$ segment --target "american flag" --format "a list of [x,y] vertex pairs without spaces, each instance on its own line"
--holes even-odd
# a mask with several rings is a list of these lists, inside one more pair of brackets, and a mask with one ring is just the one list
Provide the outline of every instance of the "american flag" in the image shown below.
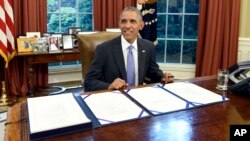
[[8,62],[13,58],[15,53],[14,36],[14,25],[13,10],[12,5],[13,7],[13,1],[11,0],[0,0],[0,55],[4,58],[5,64],[5,68],[9,67],[8,66]]

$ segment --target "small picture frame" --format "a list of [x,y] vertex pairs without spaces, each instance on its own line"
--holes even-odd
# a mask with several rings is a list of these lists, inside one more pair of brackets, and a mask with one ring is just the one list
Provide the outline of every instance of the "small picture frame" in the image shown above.
[[59,38],[57,37],[49,37],[49,52],[51,52],[60,51],[59,40]]
[[31,37],[40,38],[41,37],[41,33],[39,32],[26,32],[26,37],[30,38]]
[[37,42],[33,44],[33,48],[34,52],[48,52],[48,37],[40,37],[42,38],[37,38]]
[[69,28],[68,29],[68,33],[74,35],[78,34],[77,33],[77,32],[82,31],[81,27],[71,27]]
[[73,46],[74,47],[78,47],[79,43],[78,44],[78,39],[74,36],[72,36]]
[[17,38],[17,42],[18,52],[22,53],[25,52],[33,52],[33,49],[32,44],[36,43],[37,39],[33,37],[31,38]]
[[47,37],[47,38],[51,36],[51,33],[43,33],[42,37]]
[[64,46],[62,44],[62,33],[53,33],[52,32],[51,37],[58,37],[58,42],[60,47]]
[[70,34],[63,34],[62,38],[63,44],[63,49],[65,50],[69,49],[73,49],[73,42],[72,35]]

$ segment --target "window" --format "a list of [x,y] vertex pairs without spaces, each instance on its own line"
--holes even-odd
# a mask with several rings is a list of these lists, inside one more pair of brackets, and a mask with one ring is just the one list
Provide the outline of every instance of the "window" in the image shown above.
[[158,29],[157,27],[158,39],[158,44],[156,48],[157,58],[157,62],[160,63],[185,64],[195,64],[196,60],[196,55],[197,35],[198,27],[199,5],[199,0],[158,0],[157,3]]
[[[198,28],[199,6],[199,0],[157,0],[157,8],[158,24],[157,28],[158,38],[158,44],[156,48],[157,61],[160,65],[161,69],[165,71],[175,72],[175,78],[177,79],[192,78],[194,75],[194,71],[196,59],[197,32]],[[94,31],[93,20],[93,0],[47,0],[48,21],[47,26],[48,32],[55,32],[64,33],[68,32],[68,27],[81,27],[85,31]],[[78,61],[72,62],[49,63],[50,72],[56,72],[59,68],[61,72],[72,70],[72,65],[77,69],[81,69]]]
[[[47,32],[58,33],[68,33],[68,28],[71,27],[80,27],[85,31],[92,31],[93,29],[93,23],[92,0],[47,0]],[[72,61],[74,62],[69,62],[49,63],[50,68],[51,67],[56,67],[54,66],[60,67],[63,65],[76,65],[80,63],[79,61]]]

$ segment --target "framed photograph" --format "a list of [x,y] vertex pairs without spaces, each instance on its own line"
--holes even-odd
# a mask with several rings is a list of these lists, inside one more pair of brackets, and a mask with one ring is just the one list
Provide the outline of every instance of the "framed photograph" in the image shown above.
[[52,32],[51,37],[58,37],[58,42],[60,47],[64,46],[62,44],[62,33],[53,33]]
[[73,47],[78,47],[79,43],[78,42],[77,37],[73,36],[72,35]]
[[82,31],[81,27],[70,27],[72,28],[68,28],[68,33],[74,35],[78,34],[77,33],[77,32]]
[[33,50],[32,44],[36,43],[37,39],[33,37],[31,38],[17,38],[17,42],[18,52],[32,52]]
[[39,32],[26,32],[26,37],[31,37],[40,38],[41,37],[41,33]]
[[59,40],[59,38],[57,37],[49,37],[49,52],[51,52],[60,51]]
[[63,44],[63,49],[73,49],[73,44],[72,35],[70,34],[65,34],[62,36]]
[[50,37],[52,33],[44,33],[43,32],[42,37],[48,37],[46,38]]
[[33,44],[33,48],[34,52],[48,52],[48,37],[40,37],[42,38],[37,38],[37,42]]

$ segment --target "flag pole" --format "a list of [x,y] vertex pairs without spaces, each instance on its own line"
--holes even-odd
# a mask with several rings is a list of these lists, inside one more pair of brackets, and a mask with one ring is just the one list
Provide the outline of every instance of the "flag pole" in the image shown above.
[[0,87],[1,91],[0,96],[0,106],[6,106],[14,104],[16,101],[17,100],[8,99],[11,97],[6,94],[8,93],[6,87],[6,81],[10,81],[11,80],[7,80],[5,76],[5,72],[7,69],[9,61],[13,58],[15,54],[14,49],[15,51],[14,36],[14,23],[13,4],[13,0],[0,0],[0,7],[1,11],[0,18],[0,31],[2,34],[1,33],[0,48],[0,58],[0,83]]
[[[13,105],[13,104],[17,101],[13,99],[9,99],[7,95],[5,80],[5,70],[4,66],[0,65],[0,69],[1,75],[0,73],[1,78],[0,76],[1,80],[1,85],[0,85],[2,90],[1,92],[0,103],[0,107],[5,106]],[[0,62],[3,60],[1,59],[0,59]],[[1,63],[2,64],[3,64],[5,63]]]

